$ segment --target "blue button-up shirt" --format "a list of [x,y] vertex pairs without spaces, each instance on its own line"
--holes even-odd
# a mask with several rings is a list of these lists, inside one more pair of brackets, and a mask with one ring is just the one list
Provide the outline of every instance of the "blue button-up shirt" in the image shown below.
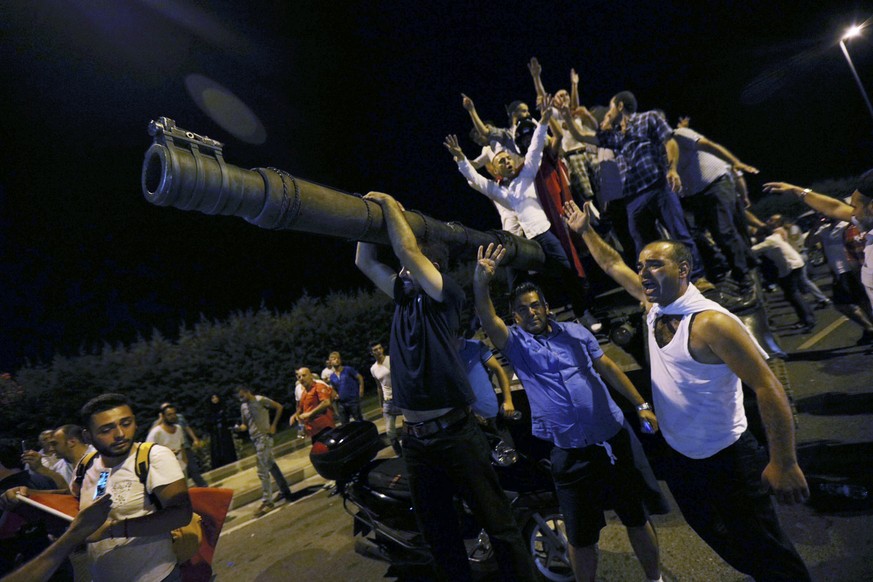
[[666,155],[665,142],[671,138],[673,130],[661,116],[652,111],[630,114],[627,121],[625,133],[621,132],[617,123],[613,130],[596,132],[600,146],[615,150],[616,159],[624,179],[624,196],[634,196],[653,188],[666,186]]
[[510,327],[508,340],[503,352],[512,365],[525,388],[531,408],[533,434],[562,448],[580,448],[605,441],[617,434],[623,424],[624,416],[612,398],[605,383],[594,368],[594,361],[602,357],[603,353],[593,335],[581,325],[572,323],[560,323],[550,320],[551,332],[540,335],[533,335],[516,326]]

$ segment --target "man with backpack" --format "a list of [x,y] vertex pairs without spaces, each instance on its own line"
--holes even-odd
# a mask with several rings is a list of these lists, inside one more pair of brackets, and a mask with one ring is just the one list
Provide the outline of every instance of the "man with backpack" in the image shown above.
[[94,456],[87,455],[81,461],[71,488],[80,501],[80,509],[86,508],[106,494],[112,494],[112,507],[108,519],[87,541],[92,578],[95,582],[118,580],[142,580],[169,581],[181,579],[170,535],[171,531],[189,524],[193,516],[186,480],[177,459],[171,450],[161,445],[152,445],[149,451],[139,451],[143,444],[134,442],[136,420],[129,402],[122,394],[103,394],[89,401],[81,410],[82,421],[96,452]]

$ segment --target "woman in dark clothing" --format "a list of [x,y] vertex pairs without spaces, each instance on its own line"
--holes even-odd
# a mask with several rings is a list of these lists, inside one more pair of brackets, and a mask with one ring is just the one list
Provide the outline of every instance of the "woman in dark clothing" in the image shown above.
[[233,462],[237,460],[233,439],[228,421],[227,412],[220,398],[217,394],[213,394],[210,399],[210,408],[209,423],[211,439],[210,443],[211,451],[211,467],[214,469]]

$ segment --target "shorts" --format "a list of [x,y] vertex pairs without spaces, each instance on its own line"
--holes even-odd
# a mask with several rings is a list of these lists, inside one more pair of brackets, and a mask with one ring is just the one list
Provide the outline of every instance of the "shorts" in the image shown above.
[[643,501],[646,494],[646,478],[644,471],[652,472],[646,461],[639,469],[636,464],[631,444],[631,434],[624,426],[617,434],[605,443],[570,449],[554,447],[551,454],[551,469],[560,508],[564,516],[569,542],[575,547],[586,547],[597,543],[601,529],[605,526],[604,510],[613,508],[626,527],[639,527],[646,524],[649,514]]

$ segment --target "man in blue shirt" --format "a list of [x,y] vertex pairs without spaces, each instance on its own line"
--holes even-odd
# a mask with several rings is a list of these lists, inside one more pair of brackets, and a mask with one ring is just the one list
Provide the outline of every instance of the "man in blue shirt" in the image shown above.
[[696,285],[702,292],[713,288],[704,278],[702,263],[697,248],[689,232],[678,196],[682,184],[677,168],[679,157],[679,146],[673,138],[673,130],[657,111],[638,112],[636,98],[630,91],[621,91],[610,100],[610,106],[596,136],[584,136],[584,142],[613,150],[624,180],[623,196],[626,200],[628,227],[638,254],[647,243],[663,238],[656,229],[655,223],[658,219],[672,238],[685,244],[691,252],[695,265],[692,280],[704,279],[705,283]]
[[490,244],[486,251],[480,246],[474,278],[475,306],[484,330],[509,361],[524,385],[530,403],[533,435],[555,444],[551,456],[553,476],[571,547],[570,557],[577,579],[592,580],[596,577],[598,532],[605,526],[603,510],[612,506],[625,525],[633,548],[649,580],[660,580],[659,549],[656,534],[643,501],[648,491],[658,487],[640,446],[610,394],[604,380],[636,406],[640,420],[653,433],[657,428],[657,420],[650,407],[617,365],[603,353],[593,335],[580,324],[556,322],[548,317],[548,305],[538,287],[531,283],[520,284],[510,295],[515,325],[508,328],[497,315],[489,294],[489,285],[505,252],[502,246]]
[[364,377],[352,367],[343,366],[340,353],[335,351],[329,355],[328,364],[333,370],[329,381],[338,394],[337,409],[340,424],[347,424],[350,418],[356,420],[363,420],[360,401],[364,393]]

